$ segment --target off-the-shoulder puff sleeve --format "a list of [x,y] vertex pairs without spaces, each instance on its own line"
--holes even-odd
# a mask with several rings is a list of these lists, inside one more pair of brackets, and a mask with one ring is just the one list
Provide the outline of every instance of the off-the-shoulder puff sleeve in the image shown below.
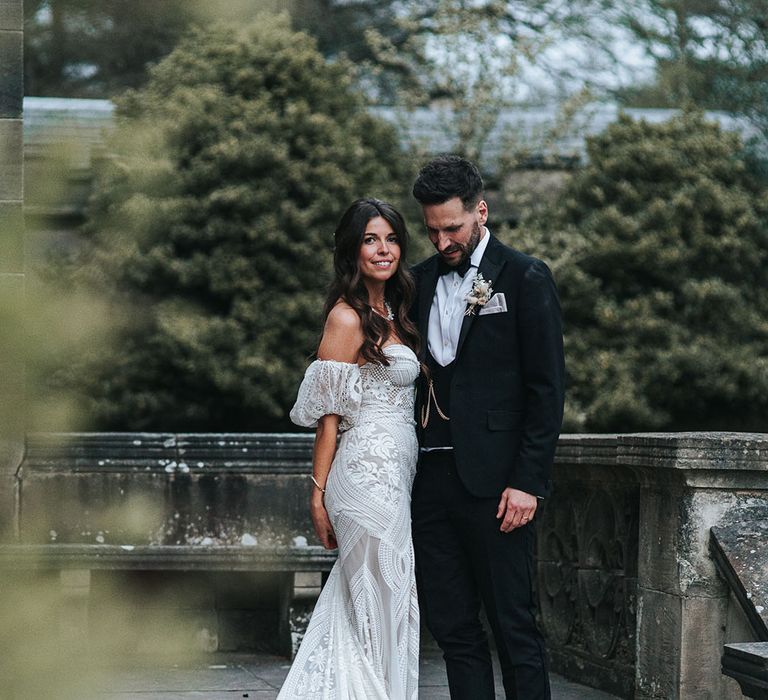
[[355,424],[362,397],[362,383],[358,364],[326,360],[316,360],[309,365],[299,389],[295,404],[290,412],[291,422],[304,427],[316,427],[318,419],[323,416],[333,414],[341,416],[339,427],[340,432],[347,430]]

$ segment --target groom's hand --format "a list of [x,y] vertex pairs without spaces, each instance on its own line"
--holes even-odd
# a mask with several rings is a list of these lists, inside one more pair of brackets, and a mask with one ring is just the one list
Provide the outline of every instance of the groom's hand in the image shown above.
[[519,490],[508,487],[502,492],[497,513],[497,519],[502,519],[500,530],[503,532],[509,532],[530,522],[533,518],[538,504],[538,500],[535,496]]

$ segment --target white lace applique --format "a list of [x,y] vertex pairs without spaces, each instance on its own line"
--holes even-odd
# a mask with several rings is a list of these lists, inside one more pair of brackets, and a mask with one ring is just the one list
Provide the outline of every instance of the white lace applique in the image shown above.
[[290,413],[291,422],[304,427],[316,427],[318,419],[325,415],[341,415],[339,428],[341,432],[348,430],[355,422],[362,396],[362,389],[360,369],[357,364],[340,362],[329,360],[316,360],[310,364],[300,386],[296,402]]
[[374,380],[370,382],[370,388],[371,396],[379,401],[386,401],[387,399],[390,387],[387,382],[380,380]]
[[415,471],[417,448],[413,418],[414,384],[420,366],[411,349],[399,344],[385,348],[390,366],[369,363],[360,367],[343,363],[314,362],[308,369],[290,418],[301,425],[313,426],[321,415],[332,413],[343,416],[344,429],[326,486],[325,502],[339,545],[339,557],[324,587],[294,663],[279,694],[278,699],[329,700],[416,700],[418,691],[419,612],[416,595],[410,517],[410,491]]

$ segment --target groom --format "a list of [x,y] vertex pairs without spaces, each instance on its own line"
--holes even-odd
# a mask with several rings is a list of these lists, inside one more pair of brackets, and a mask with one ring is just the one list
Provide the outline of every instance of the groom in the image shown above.
[[414,268],[418,293],[413,312],[423,340],[422,358],[431,373],[419,390],[420,457],[412,498],[413,534],[420,605],[428,627],[443,651],[452,700],[477,700],[495,698],[488,639],[478,616],[482,602],[495,637],[507,699],[532,700],[550,697],[544,643],[535,621],[532,587],[535,532],[533,521],[541,500],[548,495],[550,469],[561,425],[564,393],[564,362],[559,301],[551,273],[544,263],[501,244],[485,227],[488,215],[481,176],[473,163],[456,156],[442,156],[423,167],[412,192],[422,207],[427,233],[438,253]]

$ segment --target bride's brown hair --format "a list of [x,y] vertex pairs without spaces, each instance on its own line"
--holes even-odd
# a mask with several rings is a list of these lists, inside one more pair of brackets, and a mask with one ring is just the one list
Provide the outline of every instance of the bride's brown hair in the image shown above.
[[397,238],[400,249],[400,260],[394,275],[385,282],[385,300],[389,303],[394,315],[393,325],[398,338],[418,355],[420,341],[417,329],[407,315],[415,294],[415,286],[412,275],[405,265],[409,239],[405,222],[399,212],[388,203],[374,198],[367,198],[354,201],[343,215],[335,231],[334,266],[334,278],[330,286],[323,312],[323,323],[339,299],[344,301],[357,312],[362,324],[363,342],[360,353],[366,361],[389,365],[388,360],[382,349],[390,336],[390,324],[373,310],[369,302],[368,293],[358,266],[358,257],[368,222],[374,218],[381,217],[388,222]]

